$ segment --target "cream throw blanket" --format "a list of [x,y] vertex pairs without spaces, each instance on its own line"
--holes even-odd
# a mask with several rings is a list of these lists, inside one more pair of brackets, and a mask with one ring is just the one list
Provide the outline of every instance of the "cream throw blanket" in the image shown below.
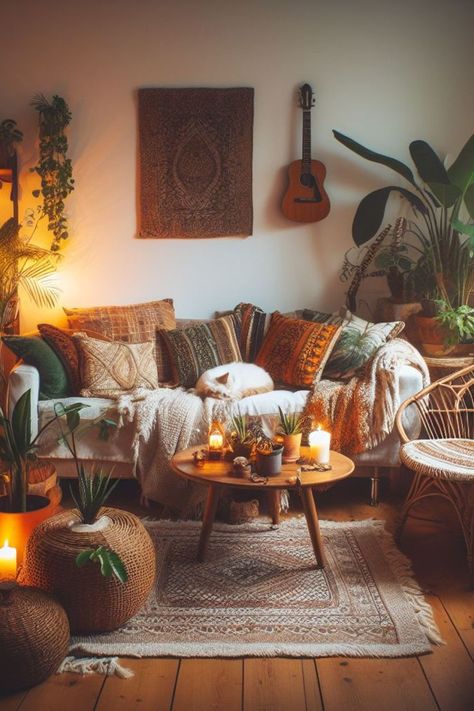
[[119,425],[125,420],[134,423],[133,458],[136,476],[140,481],[143,497],[159,502],[184,514],[193,513],[202,502],[205,495],[203,489],[190,486],[188,481],[175,474],[170,468],[171,457],[177,452],[195,445],[200,445],[207,440],[208,430],[213,418],[226,419],[228,403],[210,398],[203,400],[199,397],[182,389],[159,388],[155,390],[137,389],[132,393],[118,397],[117,408],[121,419]]
[[407,363],[421,371],[424,388],[430,383],[428,368],[420,353],[409,343],[402,339],[393,339],[380,348],[367,364],[363,372],[346,382],[323,380],[316,384],[307,399],[305,413],[311,417],[313,424],[317,423],[331,431],[331,448],[342,453],[353,455],[372,449],[382,442],[393,430],[396,414],[400,404],[400,366]]

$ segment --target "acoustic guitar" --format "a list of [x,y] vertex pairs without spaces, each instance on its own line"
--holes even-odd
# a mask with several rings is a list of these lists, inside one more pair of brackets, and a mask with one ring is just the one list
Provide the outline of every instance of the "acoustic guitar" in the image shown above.
[[330,211],[330,202],[323,185],[327,170],[322,162],[311,159],[311,110],[314,105],[315,100],[311,86],[306,83],[299,90],[299,105],[303,112],[302,139],[302,159],[294,161],[289,165],[288,172],[289,184],[282,202],[282,212],[288,219],[299,222],[314,222],[324,219]]

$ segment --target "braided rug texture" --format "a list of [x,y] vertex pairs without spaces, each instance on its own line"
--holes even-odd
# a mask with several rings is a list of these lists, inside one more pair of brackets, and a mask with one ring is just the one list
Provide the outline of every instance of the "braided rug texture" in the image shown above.
[[341,523],[322,522],[321,528],[329,564],[324,570],[317,569],[304,518],[284,522],[277,530],[264,523],[240,526],[216,525],[211,535],[206,562],[195,561],[200,523],[159,521],[146,523],[156,546],[158,571],[155,589],[144,608],[119,631],[98,636],[73,637],[71,651],[77,655],[110,655],[199,657],[238,656],[348,656],[395,657],[431,652],[431,643],[441,642],[431,611],[411,573],[409,562],[397,549],[381,522],[369,521]]

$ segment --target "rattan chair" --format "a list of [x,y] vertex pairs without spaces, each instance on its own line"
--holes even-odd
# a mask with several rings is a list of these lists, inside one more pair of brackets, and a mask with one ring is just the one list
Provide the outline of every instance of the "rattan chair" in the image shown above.
[[[401,405],[396,417],[396,425],[402,442],[400,454],[401,463],[414,473],[414,478],[401,513],[399,535],[401,534],[409,512],[413,505],[426,498],[435,496],[447,499],[454,508],[459,519],[466,544],[469,569],[474,574],[474,366],[470,365],[435,382],[407,400]],[[408,408],[416,408],[420,427],[419,439],[410,440],[405,431],[403,421]]]

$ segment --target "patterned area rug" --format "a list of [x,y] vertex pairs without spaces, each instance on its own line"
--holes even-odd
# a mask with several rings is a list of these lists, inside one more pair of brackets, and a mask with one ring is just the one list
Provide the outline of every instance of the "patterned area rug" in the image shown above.
[[210,540],[206,562],[198,563],[195,558],[200,526],[197,522],[155,522],[146,524],[156,544],[159,573],[156,588],[145,608],[122,629],[114,633],[72,639],[73,654],[106,655],[201,657],[236,656],[330,656],[334,655],[388,657],[423,654],[431,651],[431,643],[441,642],[429,607],[411,574],[409,562],[397,549],[381,522],[334,523],[322,522],[321,527],[329,564],[325,570],[317,570],[304,518],[285,521],[278,529],[262,523],[242,526],[216,525]]

